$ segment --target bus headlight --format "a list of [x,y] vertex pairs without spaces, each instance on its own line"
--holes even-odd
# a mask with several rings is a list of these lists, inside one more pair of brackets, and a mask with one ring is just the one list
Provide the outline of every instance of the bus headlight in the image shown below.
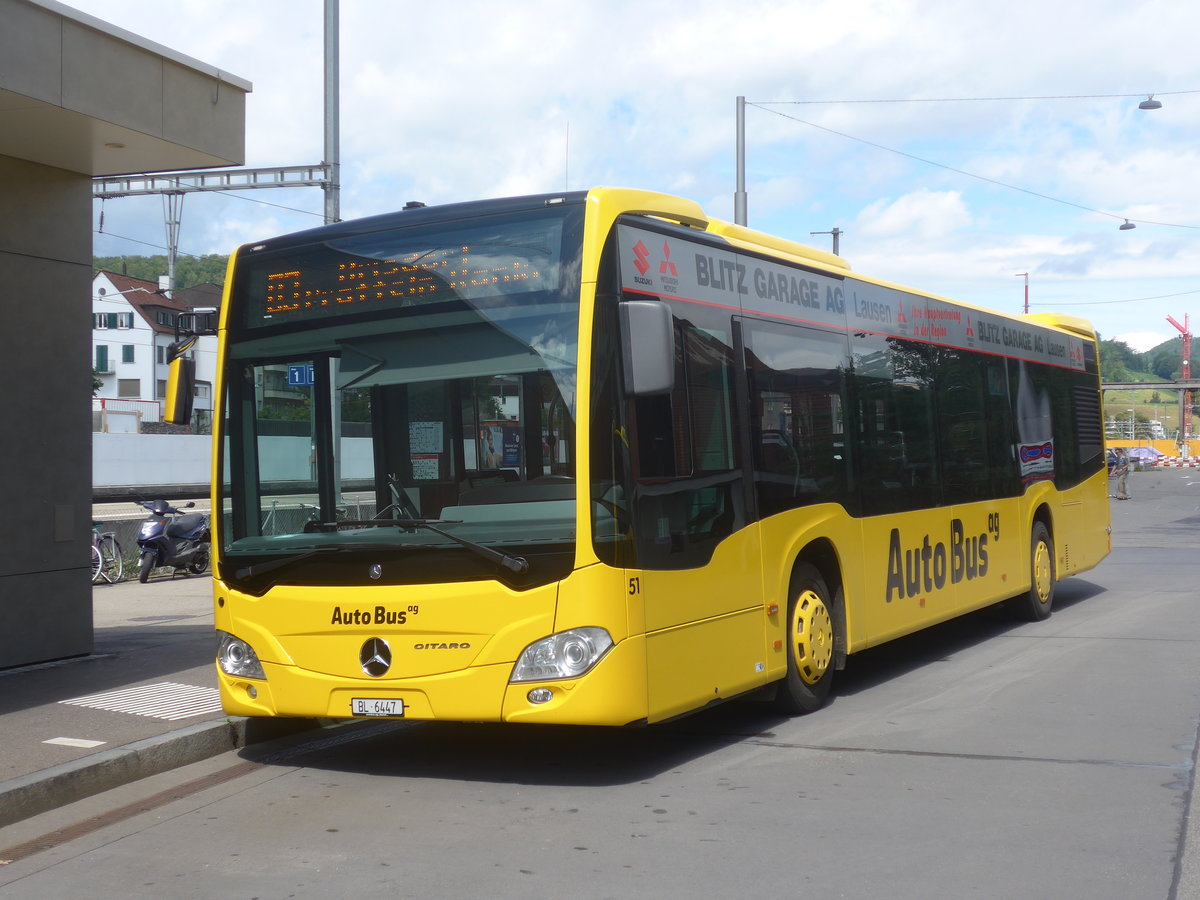
[[605,629],[597,627],[581,627],[555,634],[535,642],[524,649],[517,661],[509,682],[537,681],[580,677],[594,667],[613,645],[611,637]]
[[228,633],[218,631],[219,644],[218,645],[217,660],[221,669],[225,674],[235,677],[265,680],[265,673],[253,648],[246,642]]

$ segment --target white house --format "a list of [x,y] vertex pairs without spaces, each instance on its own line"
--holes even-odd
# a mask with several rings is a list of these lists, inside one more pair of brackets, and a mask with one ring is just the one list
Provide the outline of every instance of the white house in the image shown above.
[[[101,386],[95,391],[93,431],[141,431],[144,423],[161,422],[168,374],[168,348],[175,338],[175,326],[178,315],[191,309],[178,297],[169,297],[152,282],[102,270],[94,276],[92,284],[92,362]],[[197,434],[211,431],[212,391],[216,369],[216,337],[201,337],[193,351],[196,363],[196,390],[192,426]]]

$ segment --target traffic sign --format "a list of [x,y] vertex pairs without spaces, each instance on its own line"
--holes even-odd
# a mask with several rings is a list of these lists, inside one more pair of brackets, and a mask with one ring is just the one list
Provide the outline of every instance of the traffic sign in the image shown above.
[[315,383],[314,378],[313,363],[300,363],[298,364],[288,364],[288,386],[311,386]]

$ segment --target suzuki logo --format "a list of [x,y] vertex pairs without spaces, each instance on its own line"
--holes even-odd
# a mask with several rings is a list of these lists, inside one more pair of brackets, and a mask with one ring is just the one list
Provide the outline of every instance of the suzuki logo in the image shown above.
[[642,276],[645,276],[651,265],[647,261],[650,255],[650,251],[640,239],[633,247],[633,252],[635,257],[634,266]]
[[361,647],[359,655],[361,667],[366,674],[377,678],[387,673],[392,663],[392,654],[389,646],[386,641],[380,638],[374,637],[367,640]]

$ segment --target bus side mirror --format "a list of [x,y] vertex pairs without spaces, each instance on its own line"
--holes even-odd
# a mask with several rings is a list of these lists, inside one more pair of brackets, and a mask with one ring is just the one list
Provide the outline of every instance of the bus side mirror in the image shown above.
[[626,393],[635,396],[669,393],[674,387],[675,364],[674,329],[670,308],[666,302],[637,300],[622,302],[618,306],[622,342]]
[[195,362],[191,352],[200,336],[211,336],[217,333],[219,311],[214,308],[197,308],[189,312],[179,314],[176,319],[175,332],[176,340],[168,347],[168,359],[169,367],[165,401],[164,422],[177,425],[186,425],[190,423],[193,406],[195,387]]
[[217,335],[219,312],[215,307],[198,307],[188,312],[181,313],[177,316],[175,329],[177,342],[184,337],[205,336]]
[[189,424],[191,419],[195,386],[195,360],[189,356],[174,355],[176,344],[171,344],[172,358],[169,365],[164,414],[164,421],[171,424],[180,425]]

